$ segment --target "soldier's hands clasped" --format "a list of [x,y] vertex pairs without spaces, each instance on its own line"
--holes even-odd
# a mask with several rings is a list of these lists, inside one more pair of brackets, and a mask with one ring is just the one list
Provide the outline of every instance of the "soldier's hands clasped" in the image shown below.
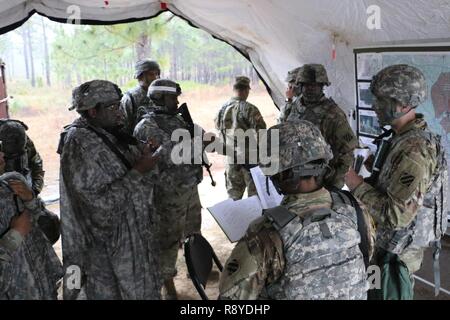
[[15,230],[20,233],[23,237],[25,236],[31,231],[32,227],[31,215],[27,209],[25,209],[23,213],[18,216],[16,216],[11,219],[10,228]]
[[26,201],[31,201],[34,197],[34,195],[32,189],[26,185],[23,181],[15,180],[10,180],[8,183],[11,189],[13,190],[14,194],[18,196],[21,200]]
[[133,168],[142,174],[146,173],[152,170],[156,165],[159,159],[159,155],[153,155],[153,151],[156,146],[151,143],[149,143],[143,147],[142,155],[136,162]]

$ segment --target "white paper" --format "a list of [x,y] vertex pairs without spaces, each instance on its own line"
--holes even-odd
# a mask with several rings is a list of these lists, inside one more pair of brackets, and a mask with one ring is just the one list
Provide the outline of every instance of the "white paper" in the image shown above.
[[237,242],[244,236],[250,223],[262,215],[262,209],[260,201],[257,196],[253,196],[242,200],[235,201],[228,199],[215,205],[212,207],[207,208],[227,236],[231,242]]
[[259,167],[253,167],[250,171],[257,190],[258,195],[261,202],[262,209],[267,209],[279,206],[283,198],[283,195],[279,194],[273,185],[272,181],[269,178],[268,182],[269,184],[269,188],[270,196],[267,192],[266,185],[266,178]]

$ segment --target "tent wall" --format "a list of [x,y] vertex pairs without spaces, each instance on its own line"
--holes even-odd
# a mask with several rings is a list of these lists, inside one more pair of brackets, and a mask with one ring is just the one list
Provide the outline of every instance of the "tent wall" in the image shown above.
[[[167,0],[164,5],[155,0],[115,0],[103,1],[81,0],[0,0],[0,31],[4,33],[24,21],[35,11],[57,21],[66,22],[95,23],[110,23],[132,21],[151,17],[166,8],[190,21],[194,25],[231,44],[247,55],[261,76],[271,89],[271,95],[278,106],[283,105],[285,86],[284,79],[288,70],[305,63],[322,63],[327,67],[332,84],[328,91],[343,108],[350,112],[355,106],[354,58],[352,50],[356,47],[405,44],[418,45],[432,41],[450,44],[450,1],[438,0],[313,0],[213,0]],[[367,26],[367,21],[370,17],[366,10],[372,5],[380,7],[381,30],[370,30]],[[76,13],[80,14],[80,22],[76,18]]]

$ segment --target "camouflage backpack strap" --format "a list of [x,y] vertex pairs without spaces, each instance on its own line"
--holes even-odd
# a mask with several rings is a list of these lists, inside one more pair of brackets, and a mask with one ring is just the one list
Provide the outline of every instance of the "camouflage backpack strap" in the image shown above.
[[371,241],[370,240],[370,229],[369,222],[366,218],[357,200],[351,193],[347,191],[335,188],[330,192],[332,199],[333,203],[332,207],[335,208],[338,206],[343,204],[354,208],[356,212],[357,224],[358,231],[361,238],[361,242],[359,243],[359,247],[363,255],[365,265],[367,269],[370,264]]
[[273,226],[276,230],[280,230],[282,229],[294,219],[297,215],[289,211],[289,210],[282,206],[278,206],[273,208],[263,210],[263,215],[271,222]]
[[129,97],[132,105],[132,109],[133,115],[136,115],[137,109],[135,101],[133,96],[130,91],[128,91],[124,94],[127,95]]
[[238,107],[239,107],[239,111],[238,115],[245,125],[247,127],[242,129],[246,130],[250,129],[251,125],[251,124],[247,117],[244,116],[244,111],[246,108],[250,108],[254,107],[253,105],[246,101],[240,101]]

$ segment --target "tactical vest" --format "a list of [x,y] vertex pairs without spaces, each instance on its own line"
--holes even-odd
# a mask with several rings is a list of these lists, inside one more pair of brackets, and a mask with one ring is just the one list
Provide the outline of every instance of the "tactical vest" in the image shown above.
[[278,207],[265,211],[265,216],[272,222],[272,226],[277,230],[282,241],[282,248],[280,248],[284,253],[284,269],[280,276],[277,280],[266,287],[267,296],[273,299],[301,300],[306,299],[366,299],[368,287],[363,256],[359,247],[361,237],[358,231],[356,214],[354,209],[350,206],[348,201],[343,201],[342,195],[331,192],[333,203],[331,209],[319,209],[311,213],[304,219],[282,207]]

